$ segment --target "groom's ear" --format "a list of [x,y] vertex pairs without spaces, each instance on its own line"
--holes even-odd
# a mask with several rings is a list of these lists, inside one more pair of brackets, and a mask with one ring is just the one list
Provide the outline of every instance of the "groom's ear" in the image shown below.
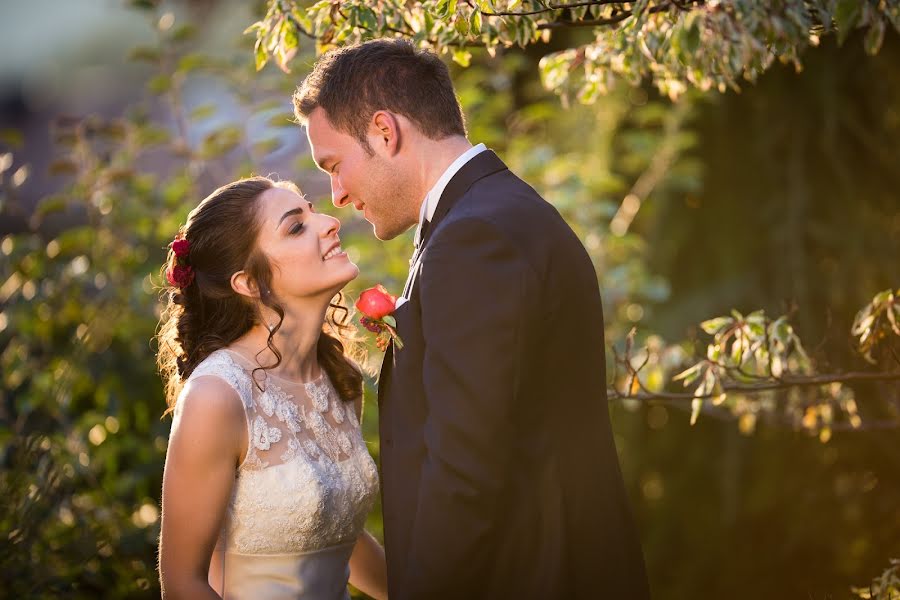
[[250,298],[255,299],[259,298],[258,288],[253,280],[245,271],[241,270],[233,274],[231,278],[231,286],[234,291],[240,295]]
[[395,115],[387,111],[381,110],[374,113],[371,120],[369,134],[370,142],[375,144],[390,156],[394,155],[399,151],[401,134],[399,125],[399,121]]

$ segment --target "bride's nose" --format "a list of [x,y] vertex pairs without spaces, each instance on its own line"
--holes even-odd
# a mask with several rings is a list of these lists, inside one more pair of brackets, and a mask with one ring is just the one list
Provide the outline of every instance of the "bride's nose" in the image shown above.
[[335,235],[339,232],[341,225],[339,219],[329,215],[320,213],[319,216],[324,219],[321,231],[321,237],[326,238]]

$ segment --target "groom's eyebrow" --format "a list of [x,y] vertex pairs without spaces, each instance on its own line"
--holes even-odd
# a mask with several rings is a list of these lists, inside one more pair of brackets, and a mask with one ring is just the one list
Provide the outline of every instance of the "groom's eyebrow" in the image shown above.
[[303,209],[299,207],[287,211],[282,215],[276,227],[276,228],[280,226],[283,221],[290,216],[303,214]]
[[331,168],[327,165],[334,159],[330,155],[326,155],[326,156],[318,158],[319,159],[314,158],[314,162],[315,162],[321,171],[329,172]]

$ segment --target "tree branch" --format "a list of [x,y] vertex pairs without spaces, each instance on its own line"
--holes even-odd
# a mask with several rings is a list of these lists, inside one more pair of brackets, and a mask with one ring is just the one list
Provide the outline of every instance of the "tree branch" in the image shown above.
[[621,0],[589,0],[580,2],[555,4],[548,4],[546,8],[527,11],[502,11],[492,12],[480,10],[482,16],[487,17],[510,16],[529,16],[558,10],[562,10],[587,6],[599,6],[617,4],[630,4]]
[[[775,390],[824,385],[832,383],[845,383],[863,381],[900,381],[900,372],[880,372],[876,373],[858,372],[846,372],[848,373],[795,377],[781,377],[779,380],[756,384],[722,384],[722,390],[727,393],[732,392],[750,394]],[[610,400],[623,400],[627,399],[643,401],[658,400],[690,401],[696,399],[710,399],[719,395],[711,393],[699,396],[689,392],[651,392],[647,391],[637,394],[623,393],[612,387],[606,392]]]

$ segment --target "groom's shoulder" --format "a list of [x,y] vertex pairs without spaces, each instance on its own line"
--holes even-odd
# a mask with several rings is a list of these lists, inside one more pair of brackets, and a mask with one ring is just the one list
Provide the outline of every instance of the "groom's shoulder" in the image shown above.
[[448,221],[475,219],[490,224],[510,238],[519,240],[530,246],[534,246],[536,237],[551,241],[559,238],[570,239],[574,234],[557,209],[547,201],[531,186],[510,170],[505,169],[481,179],[471,186],[448,216]]
[[473,183],[460,200],[458,210],[452,210],[451,215],[458,218],[474,217],[490,221],[499,220],[500,223],[507,223],[511,217],[522,220],[547,218],[548,214],[559,217],[558,211],[549,203],[531,186],[507,168],[480,179]]

